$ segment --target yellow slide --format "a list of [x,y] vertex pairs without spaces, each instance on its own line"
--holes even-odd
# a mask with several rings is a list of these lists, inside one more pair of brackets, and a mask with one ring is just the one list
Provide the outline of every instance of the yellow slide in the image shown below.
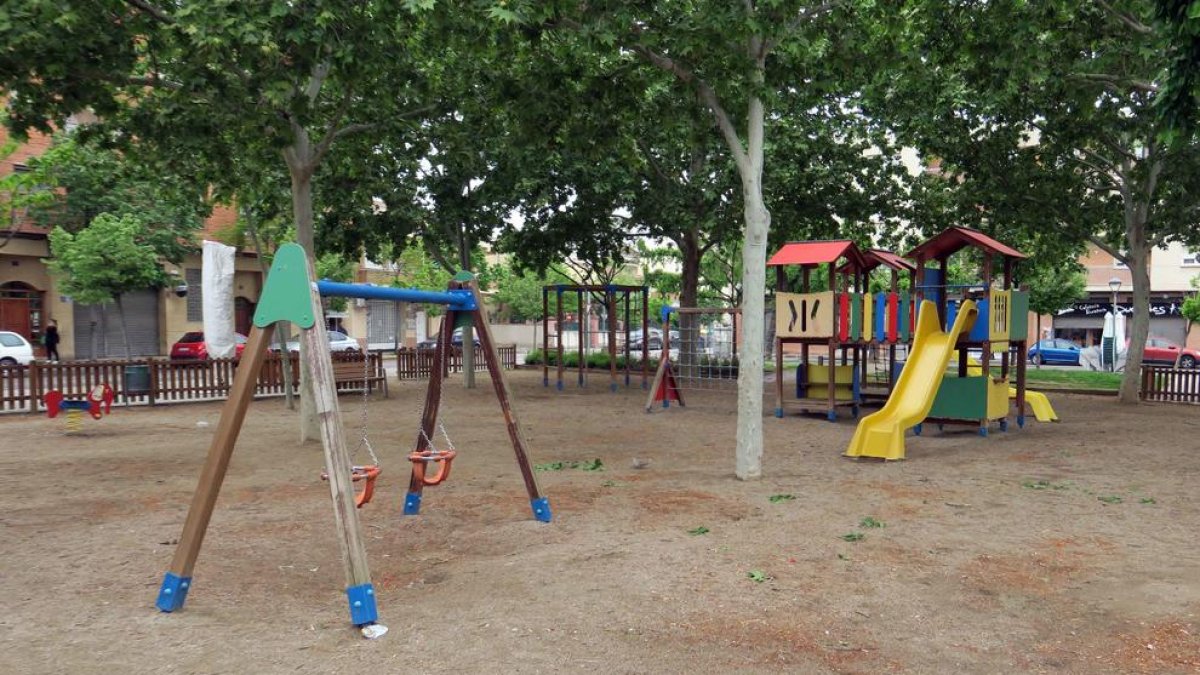
[[[1039,422],[1057,422],[1059,419],[1048,398],[1045,394],[1027,389],[1025,393],[1025,400]],[[982,367],[978,360],[971,356],[968,366],[968,375],[975,376],[982,376]],[[1009,398],[1015,400],[1017,395],[1017,388],[1009,387]]]
[[892,392],[883,408],[861,420],[845,456],[852,457],[872,457],[894,460],[905,458],[904,436],[907,430],[920,423],[927,417],[946,371],[946,364],[953,353],[960,333],[969,331],[978,315],[975,303],[969,300],[964,302],[953,325],[948,332],[941,331],[936,306],[931,301],[922,301],[910,355]]

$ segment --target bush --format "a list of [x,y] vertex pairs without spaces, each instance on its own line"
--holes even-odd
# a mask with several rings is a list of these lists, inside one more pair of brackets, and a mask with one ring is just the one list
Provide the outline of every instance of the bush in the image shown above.
[[[545,353],[538,348],[527,353],[524,361],[525,365],[541,365],[545,363],[551,366],[557,366],[558,356],[556,349]],[[590,369],[609,370],[609,356],[607,352],[593,352],[587,355],[587,367]],[[564,351],[563,358],[564,366],[568,368],[577,368],[579,364],[579,353],[575,351]],[[632,358],[628,360],[630,369],[635,370],[641,368],[641,359]],[[617,369],[624,370],[626,366],[626,358],[622,355],[617,356]],[[650,359],[649,365],[651,369],[657,368],[658,359]]]

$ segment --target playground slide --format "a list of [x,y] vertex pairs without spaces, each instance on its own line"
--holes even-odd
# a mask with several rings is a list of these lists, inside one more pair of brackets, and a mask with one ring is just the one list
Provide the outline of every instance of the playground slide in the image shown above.
[[[1025,393],[1026,402],[1039,422],[1057,422],[1059,419],[1048,398],[1045,394],[1027,389]],[[968,374],[974,376],[982,375],[982,367],[978,360],[972,357],[969,362],[968,369]],[[1009,387],[1009,398],[1015,400],[1017,395],[1017,388]]]
[[949,331],[941,332],[936,306],[930,300],[921,303],[911,352],[891,395],[882,409],[862,419],[845,454],[849,457],[873,457],[891,460],[903,459],[905,455],[904,437],[907,430],[920,423],[927,417],[946,371],[946,364],[953,352],[960,333],[970,330],[978,313],[974,301],[965,301]]

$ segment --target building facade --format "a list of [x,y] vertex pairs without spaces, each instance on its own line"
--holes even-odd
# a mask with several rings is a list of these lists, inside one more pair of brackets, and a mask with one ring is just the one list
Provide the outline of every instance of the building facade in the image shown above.
[[[1086,275],[1086,297],[1057,313],[1052,320],[1054,336],[1069,339],[1082,346],[1100,344],[1105,314],[1113,310],[1114,296],[1109,282],[1120,281],[1115,297],[1117,311],[1126,315],[1132,315],[1132,279],[1128,268],[1110,254],[1092,245],[1080,260]],[[1200,252],[1178,243],[1172,243],[1151,252],[1149,268],[1151,284],[1150,335],[1194,348],[1200,348],[1200,327],[1192,326],[1190,332],[1180,309],[1187,294],[1194,292],[1191,281],[1200,275]]]

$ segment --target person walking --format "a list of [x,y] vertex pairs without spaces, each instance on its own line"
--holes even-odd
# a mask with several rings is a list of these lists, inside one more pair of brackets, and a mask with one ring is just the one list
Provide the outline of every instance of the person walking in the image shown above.
[[60,336],[58,332],[57,321],[51,320],[45,331],[43,342],[46,349],[48,359],[54,362],[57,362],[61,359],[58,351],[58,345],[60,341]]

